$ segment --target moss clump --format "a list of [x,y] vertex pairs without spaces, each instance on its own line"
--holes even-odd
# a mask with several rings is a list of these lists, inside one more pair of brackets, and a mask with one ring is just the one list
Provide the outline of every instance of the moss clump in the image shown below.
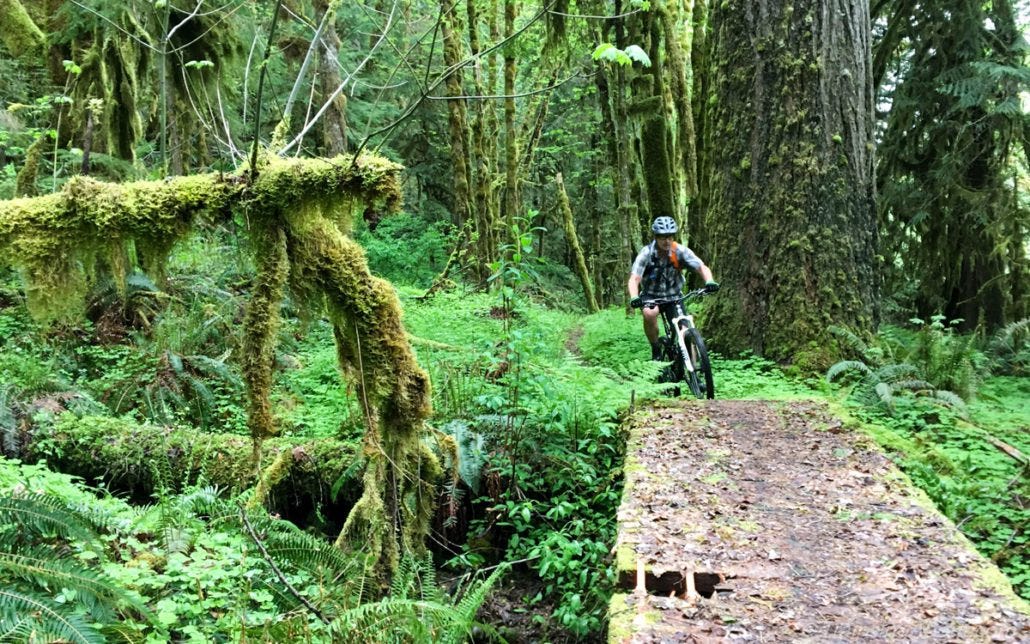
[[26,153],[25,163],[16,175],[15,196],[22,197],[33,197],[38,195],[38,190],[36,184],[38,173],[39,163],[42,159],[43,143],[48,138],[45,136],[39,136],[29,147]]
[[[60,192],[42,197],[18,199],[0,202],[0,262],[20,267],[25,277],[29,311],[43,322],[73,319],[81,314],[85,294],[98,259],[106,259],[109,265],[118,265],[126,244],[135,242],[139,248],[148,249],[151,269],[159,268],[171,247],[188,233],[197,217],[202,214],[227,214],[229,199],[235,189],[217,175],[210,174],[172,180],[113,184],[96,181],[87,177],[76,177],[68,181]],[[122,240],[122,245],[113,245],[111,240]]]
[[46,41],[45,35],[35,23],[19,0],[0,0],[0,21],[4,26],[0,33],[4,45],[13,56],[18,57],[34,51],[42,52]]

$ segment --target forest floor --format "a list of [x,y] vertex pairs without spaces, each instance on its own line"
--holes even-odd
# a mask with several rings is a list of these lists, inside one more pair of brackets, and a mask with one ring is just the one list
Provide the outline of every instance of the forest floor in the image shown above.
[[[804,402],[687,401],[638,412],[631,424],[616,557],[624,591],[612,599],[609,642],[826,641],[1030,642],[1030,608],[1010,591],[1004,578],[870,442],[843,425],[820,404]],[[687,593],[690,578],[701,597]]]

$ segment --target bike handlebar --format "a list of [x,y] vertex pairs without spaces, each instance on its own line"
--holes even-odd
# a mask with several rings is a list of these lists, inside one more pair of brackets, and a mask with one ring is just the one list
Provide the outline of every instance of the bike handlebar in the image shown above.
[[640,308],[651,308],[668,304],[672,304],[692,299],[700,298],[711,293],[703,287],[702,288],[687,292],[680,296],[669,298],[658,298],[650,300],[643,300],[640,304]]

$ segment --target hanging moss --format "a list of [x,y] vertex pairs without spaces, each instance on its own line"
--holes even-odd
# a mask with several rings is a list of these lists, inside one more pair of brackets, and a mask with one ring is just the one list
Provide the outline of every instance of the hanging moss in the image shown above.
[[265,504],[272,488],[277,485],[289,474],[293,460],[293,454],[288,450],[282,450],[275,459],[261,474],[252,496],[247,503],[247,509],[254,509]]
[[350,514],[338,541],[366,545],[377,559],[392,569],[397,563],[400,551],[419,547],[429,524],[432,494],[426,490],[442,471],[435,457],[421,446],[422,425],[430,412],[429,376],[418,366],[404,333],[399,302],[390,284],[369,274],[363,250],[340,232],[332,222],[338,217],[331,212],[322,212],[318,201],[311,200],[287,213],[291,271],[302,278],[291,281],[317,285],[325,298],[336,339],[340,365],[351,376],[366,412],[368,426],[379,430],[366,432],[364,448],[368,462],[363,495]]
[[164,182],[139,182],[121,185],[104,183],[85,177],[72,178],[59,193],[32,199],[18,199],[0,202],[0,261],[20,267],[25,275],[29,310],[39,320],[50,321],[77,317],[81,313],[87,284],[87,271],[100,255],[109,258],[112,265],[119,261],[112,256],[112,239],[137,240],[142,246],[160,248],[165,252],[188,232],[196,216],[202,212],[220,212],[226,210],[230,189],[217,175],[201,175]]
[[[200,214],[225,218],[235,212],[248,222],[259,270],[246,314],[243,367],[248,390],[248,420],[256,446],[276,433],[269,398],[280,302],[287,282],[298,304],[317,312],[326,309],[333,324],[341,369],[353,382],[365,410],[368,429],[363,446],[367,463],[362,496],[350,513],[340,539],[369,550],[379,562],[393,569],[402,551],[423,549],[434,498],[432,487],[443,471],[437,457],[422,444],[423,425],[431,410],[429,377],[417,364],[403,328],[399,300],[389,283],[370,275],[363,250],[345,235],[357,214],[371,223],[400,205],[399,166],[377,157],[303,160],[262,159],[255,182],[241,176],[204,175],[122,185],[106,184],[82,177],[71,180],[59,194],[0,203],[0,261],[21,266],[26,277],[31,312],[41,319],[57,319],[81,313],[83,295],[99,258],[118,268],[116,253],[132,242],[157,270],[176,241],[184,237]],[[286,472],[288,461],[265,471],[266,489]],[[240,480],[254,480],[255,469],[232,473]]]
[[31,144],[26,152],[26,156],[25,163],[16,175],[15,195],[21,197],[32,197],[38,195],[38,189],[36,183],[38,175],[39,163],[42,159],[43,143],[49,138],[45,136],[40,136]]
[[262,440],[274,436],[277,432],[270,401],[275,353],[275,342],[280,323],[280,306],[283,296],[289,267],[286,252],[286,238],[282,229],[259,225],[254,227],[252,237],[258,269],[251,295],[246,307],[241,364],[248,397],[248,424],[254,444],[254,458],[255,466],[260,460],[260,448]]

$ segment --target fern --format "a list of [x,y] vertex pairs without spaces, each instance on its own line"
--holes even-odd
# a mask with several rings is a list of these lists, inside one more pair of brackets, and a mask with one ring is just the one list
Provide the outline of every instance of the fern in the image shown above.
[[429,641],[447,644],[458,644],[470,640],[474,628],[499,641],[504,641],[494,629],[476,622],[475,616],[487,596],[508,567],[500,566],[485,580],[472,582],[468,588],[456,598],[449,598],[437,584],[431,555],[420,558],[408,556],[403,558],[391,583],[389,596],[376,602],[369,602],[341,613],[331,625],[334,635],[342,641],[357,642],[396,642]]
[[1030,369],[1030,318],[1025,318],[1016,322],[1010,323],[998,331],[991,339],[988,345],[988,350],[993,369],[998,372],[1014,375],[1023,375]]
[[878,382],[895,382],[904,379],[910,379],[919,375],[919,370],[913,365],[906,363],[900,363],[886,365],[876,370],[873,375],[874,380]]
[[106,575],[86,567],[82,562],[69,556],[72,550],[65,545],[65,540],[86,549],[103,558],[105,553],[97,533],[97,525],[108,519],[102,514],[82,514],[64,505],[60,500],[42,495],[0,496],[0,631],[0,640],[94,642],[103,641],[102,635],[73,614],[75,606],[54,604],[48,598],[57,589],[74,590],[78,604],[85,608],[93,619],[114,622],[115,611],[129,607],[149,620],[151,616],[143,604],[120,588]]
[[893,388],[887,382],[880,382],[875,385],[874,390],[875,394],[877,395],[880,402],[889,408],[893,408],[894,399],[893,392]]
[[868,359],[869,345],[857,335],[849,329],[835,325],[831,325],[826,330],[841,340],[843,344],[864,359]]
[[961,397],[950,391],[944,390],[935,390],[930,393],[931,398],[953,408],[966,418],[968,417],[966,402]]
[[96,630],[84,622],[81,617],[69,614],[65,609],[30,593],[25,593],[9,588],[0,588],[0,641],[61,641],[79,644],[103,644],[105,638]]
[[847,361],[841,361],[831,366],[827,373],[826,378],[828,382],[832,382],[845,373],[852,371],[857,371],[867,376],[872,375],[872,370],[863,362],[851,360]]
[[7,575],[38,586],[53,588],[65,588],[77,591],[77,599],[97,621],[110,621],[113,615],[113,608],[119,606],[129,606],[141,612],[146,612],[145,607],[122,590],[106,575],[88,568],[75,560],[54,558],[52,549],[36,547],[25,553],[14,553],[0,552],[0,579]]
[[18,496],[6,495],[0,497],[0,525],[21,526],[21,531],[13,533],[0,530],[0,548],[10,548],[27,538],[38,537],[50,538],[59,537],[87,544],[94,552],[102,553],[103,549],[91,525],[80,515],[68,509],[66,505],[57,498],[36,494]]

